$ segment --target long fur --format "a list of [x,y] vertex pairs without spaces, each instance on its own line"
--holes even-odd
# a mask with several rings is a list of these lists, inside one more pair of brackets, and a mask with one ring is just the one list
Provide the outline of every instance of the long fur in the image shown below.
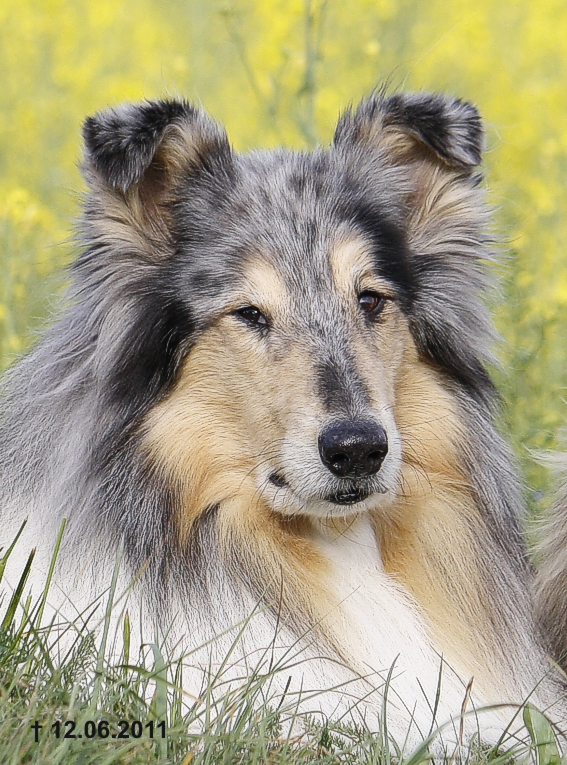
[[567,670],[567,481],[565,480],[567,461],[564,454],[556,465],[561,481],[555,500],[544,520],[542,538],[538,551],[540,563],[537,576],[535,592],[537,613],[542,627],[542,633],[551,654],[564,670]]
[[[353,694],[368,694],[369,709],[380,710],[385,675],[395,665],[390,729],[402,738],[413,716],[423,736],[429,730],[441,656],[447,667],[438,717],[458,716],[471,677],[475,703],[520,702],[538,685],[534,699],[546,707],[562,695],[534,620],[530,591],[532,577],[522,531],[523,501],[513,461],[495,426],[495,392],[486,368],[493,334],[481,299],[488,283],[485,261],[491,257],[487,212],[477,172],[483,141],[480,118],[472,105],[435,94],[374,95],[341,117],[332,146],[309,154],[282,151],[236,155],[219,125],[185,102],[157,101],[110,110],[86,120],[84,171],[89,187],[81,226],[82,252],[72,269],[72,283],[59,319],[32,352],[6,375],[0,427],[3,541],[8,542],[24,517],[29,519],[21,546],[41,545],[44,569],[63,517],[69,519],[57,573],[55,608],[83,607],[107,588],[117,550],[123,550],[125,584],[134,578],[133,607],[150,631],[160,626],[174,648],[186,651],[224,632],[208,649],[208,660],[219,663],[236,633],[225,630],[257,612],[240,636],[242,665],[249,669],[270,645],[282,658],[291,648],[307,660],[294,669],[296,687],[319,684],[327,689],[356,677]],[[329,423],[346,420],[378,422],[388,437],[388,453],[376,477],[348,481],[330,474],[319,458],[318,436]],[[382,295],[385,307],[375,322],[364,319],[356,298],[366,290]],[[508,716],[495,710],[487,715],[487,736],[497,740]],[[326,712],[344,708],[349,692],[329,692],[321,703]],[[364,497],[348,507],[332,498],[363,487]],[[248,305],[266,313],[266,327],[251,323],[243,311]],[[550,714],[564,723],[565,707],[558,701]]]

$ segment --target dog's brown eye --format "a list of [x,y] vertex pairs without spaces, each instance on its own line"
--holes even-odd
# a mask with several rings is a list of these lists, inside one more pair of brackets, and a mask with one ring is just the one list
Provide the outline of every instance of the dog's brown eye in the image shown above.
[[370,291],[365,291],[359,294],[358,299],[359,305],[364,312],[371,317],[377,316],[383,309],[386,303],[386,298],[376,292]]
[[259,309],[254,306],[247,306],[238,310],[236,313],[245,320],[251,324],[261,327],[266,328],[268,327],[268,322],[266,318]]

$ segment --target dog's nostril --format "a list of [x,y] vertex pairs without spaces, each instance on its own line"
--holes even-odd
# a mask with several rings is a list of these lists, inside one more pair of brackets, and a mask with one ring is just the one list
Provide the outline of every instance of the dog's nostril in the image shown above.
[[347,421],[331,424],[321,433],[319,439],[319,450],[322,461],[333,474],[340,477],[361,477],[373,475],[379,471],[388,451],[387,435],[381,426],[373,422],[357,422]]
[[338,453],[331,456],[329,461],[331,467],[333,471],[339,475],[345,475],[348,471],[350,463],[349,457],[345,454]]

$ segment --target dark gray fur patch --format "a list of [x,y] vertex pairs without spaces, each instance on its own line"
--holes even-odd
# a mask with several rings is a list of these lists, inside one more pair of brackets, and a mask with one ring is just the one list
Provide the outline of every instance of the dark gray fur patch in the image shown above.
[[150,167],[169,127],[176,125],[192,125],[201,145],[196,147],[201,156],[197,165],[204,167],[215,156],[230,153],[226,134],[198,109],[184,101],[169,101],[164,100],[136,105],[129,104],[102,112],[86,120],[83,129],[86,156],[96,170],[112,188],[125,192],[134,184],[141,180]]
[[188,121],[194,119],[199,111],[185,102],[169,101],[159,101],[136,105],[127,105],[100,113],[86,120],[83,129],[85,148],[95,167],[112,187],[125,191],[134,183],[140,180],[149,167],[162,140],[167,127],[174,122]]
[[363,410],[364,406],[369,404],[369,394],[363,382],[357,374],[356,366],[347,359],[328,360],[322,361],[316,365],[316,376],[318,393],[328,412],[354,417],[359,410]]

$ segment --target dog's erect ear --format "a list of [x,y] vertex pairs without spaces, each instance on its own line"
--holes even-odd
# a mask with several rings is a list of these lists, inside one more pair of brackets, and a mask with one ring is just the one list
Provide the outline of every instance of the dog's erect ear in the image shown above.
[[408,93],[386,97],[376,94],[363,101],[356,110],[349,110],[340,119],[335,132],[334,143],[339,149],[363,144],[382,151],[388,161],[401,164],[427,154],[447,166],[462,170],[480,165],[483,145],[483,132],[481,120],[475,107],[466,102],[436,94]]
[[348,111],[338,123],[335,138],[336,149],[350,159],[370,210],[375,202],[382,216],[391,190],[393,203],[388,209],[389,214],[396,214],[404,232],[406,264],[412,280],[411,293],[410,326],[419,354],[440,369],[446,370],[481,398],[490,398],[492,388],[483,363],[489,355],[485,344],[490,332],[485,310],[479,299],[486,287],[487,274],[481,261],[491,258],[487,211],[482,187],[475,169],[480,164],[483,145],[483,131],[479,114],[472,105],[447,96],[409,93],[386,96],[377,94],[363,101],[357,109]]
[[190,166],[210,162],[211,157],[230,156],[230,149],[226,135],[206,114],[183,101],[163,100],[136,105],[130,104],[101,112],[85,121],[83,131],[86,153],[85,169],[88,180],[93,170],[113,189],[125,192],[149,175],[148,180],[162,184],[176,172]]

